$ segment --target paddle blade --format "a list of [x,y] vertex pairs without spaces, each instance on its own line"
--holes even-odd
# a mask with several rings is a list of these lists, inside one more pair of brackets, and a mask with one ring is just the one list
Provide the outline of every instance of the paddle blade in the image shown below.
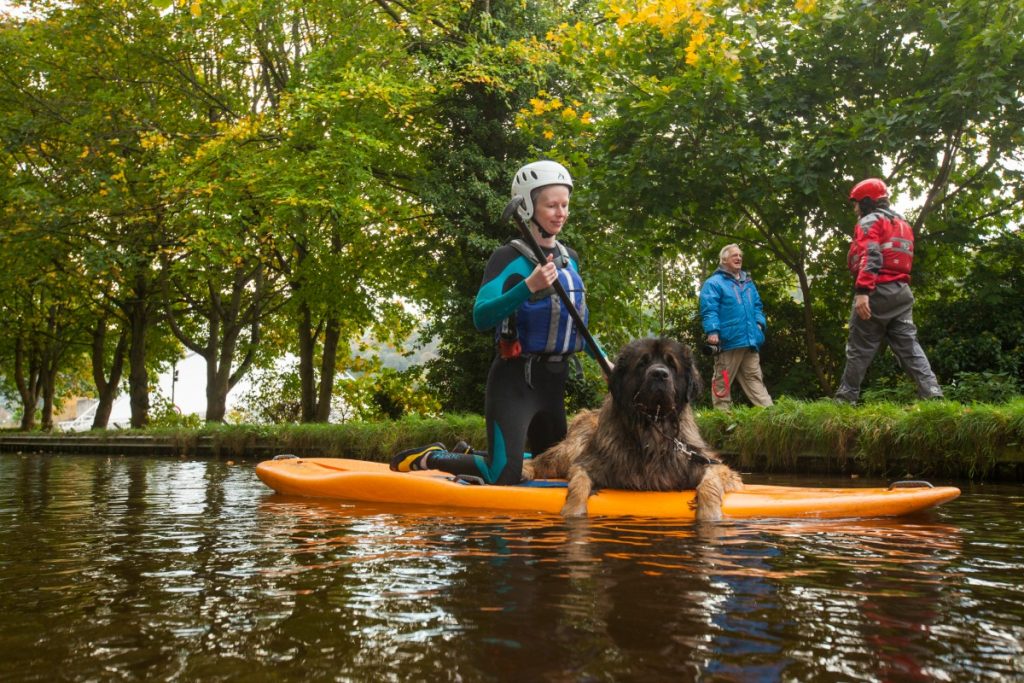
[[508,203],[502,213],[501,221],[509,221],[514,215],[519,219],[518,210],[519,208],[525,206],[525,202],[524,198],[520,196],[516,196]]

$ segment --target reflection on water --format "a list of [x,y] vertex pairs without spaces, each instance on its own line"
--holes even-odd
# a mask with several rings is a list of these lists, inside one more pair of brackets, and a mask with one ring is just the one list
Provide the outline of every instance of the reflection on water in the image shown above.
[[771,521],[695,525],[638,519],[599,519],[565,522],[559,518],[342,504],[275,496],[256,479],[251,463],[230,467],[223,462],[0,455],[0,680],[490,680],[995,681],[1024,679],[1024,589],[1021,584],[1024,486],[968,487],[961,498],[921,517],[903,520]]

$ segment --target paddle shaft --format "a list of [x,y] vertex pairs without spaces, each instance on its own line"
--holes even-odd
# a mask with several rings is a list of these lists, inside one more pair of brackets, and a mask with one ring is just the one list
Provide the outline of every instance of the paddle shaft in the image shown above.
[[[588,330],[586,325],[576,307],[571,300],[560,281],[557,277],[551,285],[567,310],[578,331],[593,352],[606,377],[610,377],[612,371],[607,359]],[[513,218],[523,238],[534,253],[539,263],[544,264],[547,260],[547,256],[541,247],[524,219],[518,214],[518,209],[524,202],[523,197],[514,197],[503,212],[503,219]]]

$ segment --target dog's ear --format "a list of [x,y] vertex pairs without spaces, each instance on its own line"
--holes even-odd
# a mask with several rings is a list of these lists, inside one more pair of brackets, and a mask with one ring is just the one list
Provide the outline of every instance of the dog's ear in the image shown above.
[[703,394],[704,387],[702,378],[698,369],[691,356],[690,360],[687,395],[688,402],[692,405],[696,404],[700,399]]
[[622,407],[628,406],[631,400],[632,396],[626,397],[629,393],[625,386],[628,376],[628,368],[632,367],[632,363],[629,352],[631,347],[627,346],[621,350],[615,361],[615,365],[608,380],[609,391],[614,401]]
[[680,387],[685,393],[686,402],[692,405],[699,401],[703,393],[704,388],[702,379],[694,360],[692,352],[688,345],[677,341],[675,342],[673,351],[677,354],[683,368],[682,374],[685,379],[685,387]]

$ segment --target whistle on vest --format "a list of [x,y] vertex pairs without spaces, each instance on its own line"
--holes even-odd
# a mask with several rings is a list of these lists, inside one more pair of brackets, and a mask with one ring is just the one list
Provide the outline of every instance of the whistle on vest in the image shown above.
[[522,348],[521,344],[517,338],[510,339],[500,338],[498,345],[498,349],[500,357],[506,360],[516,359],[520,357],[522,353]]

